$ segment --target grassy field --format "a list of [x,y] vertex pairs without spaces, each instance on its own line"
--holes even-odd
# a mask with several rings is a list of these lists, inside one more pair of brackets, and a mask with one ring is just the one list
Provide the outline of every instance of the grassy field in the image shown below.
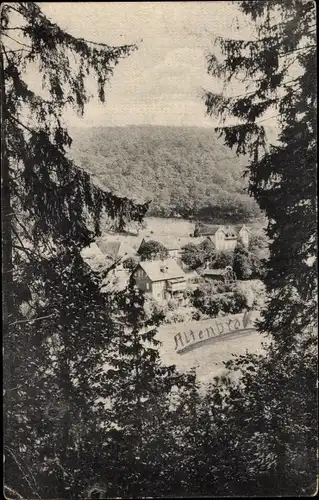
[[[113,234],[112,237],[124,242],[124,241],[130,244],[134,248],[138,248],[143,238],[152,239],[156,240],[156,237],[163,238],[176,242],[180,240],[184,242],[184,244],[191,242],[198,243],[198,239],[192,239],[195,227],[195,223],[196,222],[180,218],[145,217],[144,222],[144,227],[139,229],[138,235],[134,236],[133,235]],[[265,227],[265,221],[261,220],[249,224],[249,226],[253,232],[258,233]],[[103,235],[107,236],[108,232],[107,225],[103,231]]]
[[[145,220],[146,228],[140,231],[140,235],[145,236],[157,235],[160,236],[173,235],[177,237],[190,236],[188,235],[193,234],[195,227],[195,221],[186,220],[181,218],[166,218],[150,217],[146,217]],[[266,227],[266,220],[257,220],[247,224],[253,231],[259,231]],[[228,225],[227,220],[224,225]]]
[[145,220],[146,228],[141,230],[140,233],[141,236],[169,236],[174,235],[176,238],[188,236],[194,233],[195,223],[187,220],[176,218],[168,218],[146,217]]
[[194,350],[179,354],[175,351],[175,344],[174,335],[182,329],[180,323],[160,328],[157,335],[162,344],[160,348],[161,358],[165,364],[174,364],[182,372],[186,372],[195,367],[198,380],[205,383],[212,381],[214,377],[220,375],[226,371],[223,362],[231,359],[232,355],[241,355],[248,352],[261,354],[264,350],[263,343],[267,343],[267,338],[256,331],[242,331],[212,339],[210,343],[198,347]]

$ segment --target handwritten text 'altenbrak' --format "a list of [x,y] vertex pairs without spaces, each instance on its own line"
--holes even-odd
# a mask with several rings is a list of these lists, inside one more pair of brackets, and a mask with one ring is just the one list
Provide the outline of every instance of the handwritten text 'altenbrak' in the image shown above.
[[258,315],[257,311],[251,311],[240,314],[215,319],[210,321],[208,325],[204,328],[198,329],[193,328],[187,331],[177,333],[174,337],[175,341],[175,349],[178,353],[188,349],[189,347],[199,343],[205,342],[213,338],[241,331],[254,329],[254,320]]

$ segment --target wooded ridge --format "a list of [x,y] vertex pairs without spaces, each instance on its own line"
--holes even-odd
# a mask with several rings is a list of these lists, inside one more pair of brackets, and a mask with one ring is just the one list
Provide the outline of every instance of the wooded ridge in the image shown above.
[[127,126],[125,127],[109,127],[75,128],[70,132],[73,139],[71,154],[81,166],[100,180],[107,188],[119,194],[135,198],[140,201],[152,200],[148,214],[160,216],[180,215],[184,217],[195,216],[199,218],[220,222],[225,220],[242,221],[257,217],[260,213],[256,203],[247,193],[247,181],[243,177],[246,162],[223,144],[214,130],[209,128],[154,126]]

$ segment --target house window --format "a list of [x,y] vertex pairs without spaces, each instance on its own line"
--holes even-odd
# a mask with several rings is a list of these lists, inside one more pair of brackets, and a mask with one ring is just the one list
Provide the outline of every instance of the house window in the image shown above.
[[149,284],[147,281],[146,286],[146,290],[149,290]]

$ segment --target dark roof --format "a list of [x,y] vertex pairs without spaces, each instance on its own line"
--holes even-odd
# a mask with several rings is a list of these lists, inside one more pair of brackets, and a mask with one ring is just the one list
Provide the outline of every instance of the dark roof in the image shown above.
[[225,231],[224,226],[220,225],[200,224],[197,229],[197,233],[200,235],[206,235],[208,236],[215,235],[216,232],[220,229],[224,231]]
[[[243,228],[244,224],[238,224],[225,226],[221,225],[205,224],[200,224],[197,228],[197,234],[200,235],[213,236],[218,230],[219,229],[223,230],[227,238],[237,238],[240,230]],[[249,231],[249,229],[245,224],[245,228]]]
[[223,269],[205,269],[207,270],[203,270],[202,273],[204,275],[212,275],[218,276],[227,274],[230,271]]
[[[202,242],[207,242],[207,239],[211,244],[211,245],[215,247],[216,246],[215,243],[214,235],[207,235],[202,237],[204,237],[204,241],[203,239]],[[198,244],[197,245],[198,247]]]
[[184,276],[182,277],[175,278],[169,279],[169,282],[173,284],[174,284],[178,283],[183,282],[185,281],[185,277]]

